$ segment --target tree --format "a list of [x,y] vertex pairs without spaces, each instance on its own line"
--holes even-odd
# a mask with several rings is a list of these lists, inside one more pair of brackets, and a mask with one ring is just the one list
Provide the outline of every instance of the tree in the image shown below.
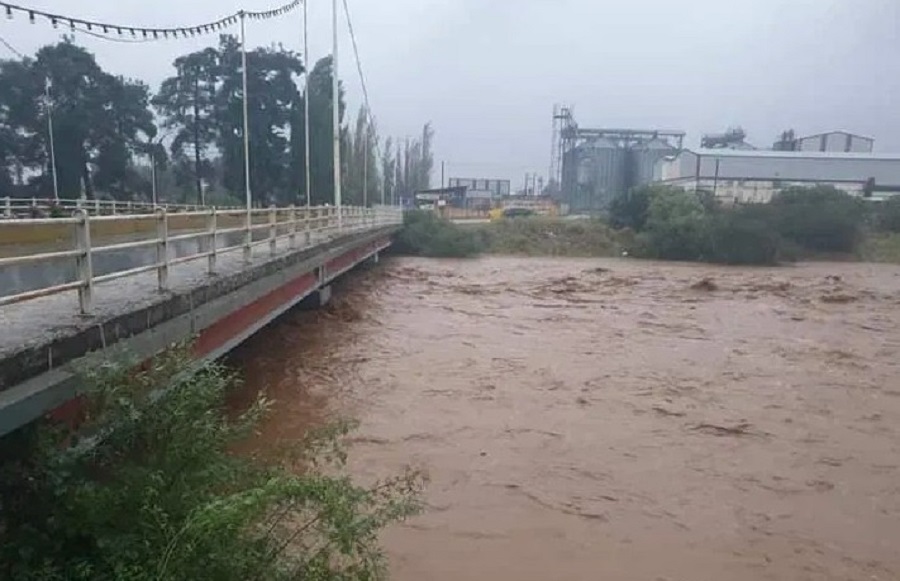
[[381,164],[382,190],[386,203],[392,203],[392,197],[395,186],[395,172],[396,160],[393,149],[393,141],[389,136],[385,142],[383,152],[382,150]]
[[33,194],[48,196],[52,193],[52,173],[47,125],[48,104],[45,98],[45,91],[50,93],[49,109],[53,116],[57,178],[61,196],[78,197],[83,190],[88,197],[94,197],[95,186],[111,195],[121,197],[134,189],[137,180],[132,157],[155,132],[152,115],[148,108],[149,90],[143,83],[107,74],[99,67],[92,54],[65,38],[62,42],[42,47],[33,59],[27,58],[17,62],[7,61],[0,64],[0,106],[7,128],[0,137],[0,157],[8,174],[20,175],[29,172],[35,175],[28,181]]
[[[310,74],[308,96],[310,103],[310,158],[312,190],[313,204],[332,203],[334,198],[333,160],[332,99],[332,57],[326,57],[317,61]],[[344,93],[341,87],[339,94],[339,118],[342,124],[345,110]]]
[[[174,63],[176,75],[163,81],[159,93],[153,98],[153,103],[163,117],[163,126],[176,131],[169,149],[181,170],[179,174],[179,185],[186,187],[190,181],[194,184],[197,203],[203,203],[203,179],[211,179],[211,166],[202,162],[203,155],[215,142],[218,134],[215,104],[219,77],[218,52],[213,47],[177,58]],[[189,173],[184,171],[186,154],[189,147],[193,158],[193,170]]]

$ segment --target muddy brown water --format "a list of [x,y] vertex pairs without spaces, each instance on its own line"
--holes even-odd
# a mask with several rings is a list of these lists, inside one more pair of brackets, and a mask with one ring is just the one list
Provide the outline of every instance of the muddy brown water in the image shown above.
[[246,379],[246,393],[264,388],[278,403],[253,445],[262,448],[298,439],[309,428],[339,416],[358,418],[362,425],[351,441],[351,470],[363,481],[389,475],[410,464],[428,472],[427,512],[384,534],[393,579],[401,581],[477,579],[504,580],[900,580],[900,267],[861,264],[808,264],[776,269],[746,269],[614,260],[485,258],[469,261],[394,259],[376,269],[350,277],[327,312],[291,314],[244,345],[234,357]]

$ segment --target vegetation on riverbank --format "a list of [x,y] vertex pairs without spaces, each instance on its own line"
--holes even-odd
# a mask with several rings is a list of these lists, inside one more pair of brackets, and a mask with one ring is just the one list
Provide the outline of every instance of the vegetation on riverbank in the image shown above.
[[[870,232],[886,229],[883,218],[893,211],[892,203],[872,204],[828,186],[788,188],[778,193],[770,203],[726,207],[717,203],[708,192],[688,192],[677,188],[651,187],[639,189],[617,199],[611,206],[611,224],[633,228],[638,232],[632,252],[635,256],[673,260],[705,261],[714,263],[770,265],[803,257],[832,256],[854,257],[859,255]],[[900,228],[900,211],[896,223]]]
[[724,206],[708,192],[691,192],[676,188],[652,186],[637,189],[614,200],[607,220],[593,219],[518,218],[483,224],[461,226],[442,219],[433,212],[414,211],[406,215],[406,227],[399,237],[398,249],[401,253],[437,257],[463,257],[486,253],[543,256],[618,256],[624,253],[635,257],[742,265],[771,265],[801,259],[831,258],[900,262],[900,198],[882,202],[868,202],[828,186],[788,188],[778,193],[770,203]]
[[575,220],[562,220],[554,218],[533,217],[508,220],[473,227],[475,235],[480,237],[485,252],[510,255],[591,257],[619,256],[632,237],[626,232],[616,232],[604,221],[595,219]]
[[602,220],[564,220],[543,217],[521,218],[483,224],[459,225],[441,218],[432,211],[412,211],[405,214],[405,227],[398,237],[395,250],[402,254],[435,257],[468,257],[486,253],[539,256],[618,256],[631,238],[627,233],[616,232]]
[[[189,375],[187,356],[179,352],[160,358],[150,369],[134,374],[132,366],[105,365],[92,372],[81,425],[75,432],[38,428],[20,432],[4,442],[0,467],[0,578],[27,581],[69,581],[296,580],[381,579],[385,563],[376,539],[383,526],[417,512],[421,478],[411,472],[368,488],[353,483],[340,469],[346,456],[340,441],[350,426],[339,425],[308,439],[275,465],[231,453],[230,447],[248,435],[271,403],[261,397],[241,415],[226,412],[225,395],[234,381],[221,367],[211,366]],[[290,469],[291,463],[302,467],[302,471]]]

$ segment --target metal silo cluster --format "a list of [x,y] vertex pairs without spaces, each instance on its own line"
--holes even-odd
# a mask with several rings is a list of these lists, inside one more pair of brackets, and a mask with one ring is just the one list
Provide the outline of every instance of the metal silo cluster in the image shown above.
[[575,123],[570,108],[557,108],[554,113],[554,158],[551,164],[551,179],[555,179],[560,185],[557,194],[561,201],[568,204],[570,212],[581,213],[604,212],[615,197],[631,189],[654,181],[654,173],[657,164],[662,158],[676,154],[682,149],[685,132],[662,130],[581,128]]

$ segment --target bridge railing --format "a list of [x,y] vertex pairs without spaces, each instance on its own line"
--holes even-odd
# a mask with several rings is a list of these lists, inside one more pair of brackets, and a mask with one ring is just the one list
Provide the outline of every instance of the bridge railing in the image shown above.
[[82,210],[92,215],[154,213],[157,208],[164,208],[170,212],[192,212],[208,210],[210,206],[194,204],[154,204],[150,202],[97,199],[71,199],[25,198],[5,197],[0,199],[0,218],[31,218],[51,216],[55,213],[71,216]]
[[[83,315],[92,312],[94,286],[155,270],[159,291],[168,290],[170,269],[185,263],[205,260],[208,275],[216,274],[218,258],[227,253],[242,251],[245,264],[251,262],[257,248],[266,247],[268,256],[276,256],[280,251],[302,249],[338,236],[402,223],[402,212],[396,207],[342,207],[340,214],[333,206],[255,209],[209,209],[205,211],[173,213],[162,207],[147,215],[114,215],[92,216],[82,208],[75,217],[0,220],[0,235],[5,228],[29,231],[42,228],[67,229],[73,241],[61,249],[37,253],[26,252],[14,256],[0,257],[0,268],[26,264],[58,264],[62,260],[75,262],[75,280],[0,297],[0,307],[77,289],[79,310]],[[155,260],[148,264],[96,276],[92,259],[107,253],[155,248]],[[99,232],[105,235],[128,233],[126,241],[103,244],[92,243],[92,235]],[[180,252],[172,252],[177,244],[181,245]],[[185,251],[185,243],[192,248]]]

